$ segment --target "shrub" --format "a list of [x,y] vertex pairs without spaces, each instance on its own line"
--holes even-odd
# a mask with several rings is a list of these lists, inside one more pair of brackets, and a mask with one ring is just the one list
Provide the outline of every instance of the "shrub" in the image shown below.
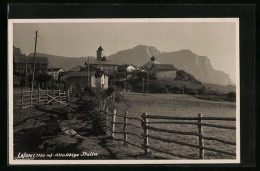
[[122,96],[117,90],[114,94],[115,100],[115,102],[119,103],[120,101],[121,103],[122,97]]
[[168,90],[172,93],[178,94],[182,93],[182,89],[183,88],[173,87]]
[[84,88],[84,93],[90,96],[94,96],[94,93],[91,86],[88,86]]
[[88,87],[85,87],[84,92],[82,93],[80,98],[78,102],[79,104],[78,110],[83,111],[84,111],[85,115],[85,118],[92,121],[92,127],[93,131],[97,134],[102,134],[106,133],[104,128],[106,116],[104,112],[106,107],[111,108],[113,107],[113,102],[107,100],[109,92],[110,93],[114,93],[116,99],[119,98],[119,94],[116,90],[116,89],[111,87],[107,90],[100,89]]
[[[72,96],[75,97],[81,97],[82,94],[81,89],[74,86],[72,88]],[[54,88],[53,86],[52,88]]]
[[165,87],[160,87],[159,89],[159,93],[168,93],[168,89]]
[[112,94],[115,90],[115,88],[113,87],[108,87],[107,91],[106,91],[108,96],[112,95]]
[[229,92],[227,95],[228,98],[236,98],[236,93],[234,92]]

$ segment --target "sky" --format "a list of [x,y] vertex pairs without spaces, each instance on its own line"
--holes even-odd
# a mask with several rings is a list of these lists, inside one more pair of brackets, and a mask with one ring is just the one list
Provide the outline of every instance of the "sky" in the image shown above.
[[61,56],[74,57],[96,56],[96,50],[101,44],[104,49],[105,57],[122,50],[130,49],[138,45],[147,45],[156,47],[159,51],[170,52],[184,49],[188,49],[200,56],[206,56],[209,58],[214,69],[221,70],[229,74],[234,83],[236,79],[236,31],[234,22],[182,22],[165,22],[161,23],[155,22],[137,23],[133,22],[129,23],[122,23],[15,23],[13,26],[13,45],[21,49],[22,53],[28,54],[33,52],[34,50],[35,31],[37,30],[39,35],[37,45],[37,52]]

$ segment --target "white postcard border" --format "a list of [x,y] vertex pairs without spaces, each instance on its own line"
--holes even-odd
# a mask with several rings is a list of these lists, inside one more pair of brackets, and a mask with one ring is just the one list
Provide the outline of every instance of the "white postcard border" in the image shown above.
[[[108,18],[110,19],[9,19],[8,22],[8,82],[8,150],[8,157],[10,165],[49,165],[53,164],[64,165],[77,165],[86,164],[90,165],[103,164],[113,165],[124,164],[231,164],[240,163],[240,97],[240,74],[239,51],[239,18],[140,18],[134,19],[130,18],[116,19]],[[160,23],[175,22],[187,22],[194,23],[194,22],[203,23],[233,22],[236,23],[236,159],[224,160],[226,159],[196,160],[131,160],[14,160],[13,151],[13,24],[16,23],[125,23],[123,22],[132,23],[151,23],[156,22]]]

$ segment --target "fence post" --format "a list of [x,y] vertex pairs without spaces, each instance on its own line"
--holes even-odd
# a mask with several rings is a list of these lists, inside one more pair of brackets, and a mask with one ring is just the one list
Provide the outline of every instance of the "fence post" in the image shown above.
[[127,145],[127,119],[128,111],[127,110],[125,111],[124,124],[123,130],[124,134],[124,138],[125,142],[124,140],[124,145]]
[[112,138],[114,138],[115,126],[116,116],[116,112],[115,108],[113,112],[112,123],[112,130],[111,134]]
[[142,122],[143,126],[142,124],[144,131],[144,143],[145,153],[146,155],[149,154],[149,150],[150,151],[148,147],[149,143],[149,140],[147,136],[148,136],[148,129],[147,128],[148,124],[147,113],[143,113],[142,117],[143,119],[143,124]]
[[32,107],[33,102],[32,104],[32,90],[30,90],[30,104]]
[[204,141],[202,137],[203,135],[203,129],[201,124],[202,122],[201,117],[202,119],[202,115],[200,112],[198,115],[198,122],[197,120],[198,126],[199,140],[199,146],[203,147],[201,148],[199,148],[199,158],[202,159],[204,158],[204,148],[203,150],[204,145]]
[[40,104],[40,88],[38,86],[38,104]]
[[23,107],[23,102],[24,94],[24,90],[22,90],[21,97],[21,110]]

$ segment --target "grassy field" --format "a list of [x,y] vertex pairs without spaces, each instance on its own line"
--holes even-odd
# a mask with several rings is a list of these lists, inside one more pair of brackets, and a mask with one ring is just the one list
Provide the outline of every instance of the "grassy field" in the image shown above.
[[120,92],[123,96],[122,102],[116,105],[119,111],[123,109],[128,109],[129,113],[139,117],[142,113],[147,112],[148,114],[155,115],[182,116],[196,116],[201,113],[205,116],[231,117],[235,117],[235,112],[236,114],[235,108],[236,106],[234,102],[220,102],[204,100],[201,100],[189,95],[175,94],[148,94],[128,92]]
[[[130,116],[141,118],[141,113],[146,112],[151,115],[178,116],[184,116],[197,117],[198,113],[202,113],[205,117],[209,116],[220,117],[235,117],[236,107],[235,102],[219,102],[203,100],[187,95],[165,94],[148,94],[136,93],[122,92],[122,101],[115,106],[119,114],[123,114],[125,110],[128,110]],[[166,143],[159,141],[150,139],[149,144],[158,148],[163,149],[186,156],[194,157],[198,157],[198,149],[171,143]],[[204,133],[206,136],[215,137],[235,142],[235,136],[236,138],[235,130],[230,130],[207,127],[204,127]],[[198,137],[194,136],[189,136],[165,133],[158,132],[149,130],[149,134],[162,137],[169,138],[176,140],[193,144],[198,144]],[[172,130],[186,131],[193,132],[199,131],[196,125],[190,125],[164,124],[158,125],[151,125],[150,126]],[[226,145],[222,143],[214,141],[205,141],[205,146],[223,150],[226,151],[235,153],[235,145]],[[205,151],[205,159],[233,159],[234,157],[223,154],[207,151]],[[235,126],[235,122],[225,121],[209,121],[206,123],[213,123],[223,125]],[[139,144],[143,143],[143,139],[129,135],[129,141]],[[153,155],[162,158],[171,158],[176,159],[178,158],[153,151],[152,150]],[[136,133],[140,135],[144,131],[141,129],[137,129],[133,127],[129,126],[128,131]],[[128,121],[139,126],[140,122],[132,120]],[[122,130],[122,126],[117,125],[116,130]],[[117,117],[117,121],[122,121],[122,118]],[[140,152],[141,151],[133,147],[136,152]],[[123,136],[117,135],[118,138]],[[151,118],[149,121],[153,121]]]

